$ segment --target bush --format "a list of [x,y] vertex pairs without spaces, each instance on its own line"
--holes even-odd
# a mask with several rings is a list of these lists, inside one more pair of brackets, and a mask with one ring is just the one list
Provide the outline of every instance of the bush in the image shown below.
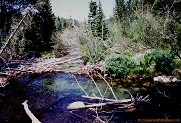
[[60,57],[65,54],[65,50],[66,50],[61,38],[61,33],[59,32],[58,32],[54,33],[54,35],[52,37],[53,42],[54,40],[53,53],[56,58]]
[[126,77],[129,73],[130,75],[131,70],[133,69],[135,65],[135,61],[133,60],[134,59],[126,55],[114,55],[116,56],[111,56],[107,58],[106,57],[105,63],[105,67],[107,72],[109,73],[114,77]]
[[136,12],[135,10],[135,15],[136,19],[130,23],[130,27],[128,33],[127,33],[129,38],[133,41],[136,42],[141,42],[146,45],[156,47],[154,46],[159,46],[154,44],[160,44],[162,38],[159,32],[161,32],[161,31],[163,27],[163,22],[162,18],[155,18],[153,14],[147,10],[148,11],[142,12],[141,13],[138,9]]
[[83,56],[84,61],[88,61],[92,63],[93,63],[99,60],[103,60],[105,56],[107,53],[106,54],[107,48],[104,46],[103,41],[103,40],[96,38],[92,38],[92,40],[88,40],[86,44],[80,46],[80,49]]
[[147,57],[147,65],[152,65],[152,66],[154,65],[155,72],[159,72],[157,73],[161,72],[163,74],[164,74],[168,75],[172,73],[172,72],[176,67],[176,60],[174,59],[174,55],[169,52],[171,51],[156,50],[152,52],[146,55],[148,56],[144,58],[146,59]]
[[135,66],[132,70],[132,74],[139,76],[143,77],[141,76],[146,75],[147,75],[151,72],[147,69],[148,67],[149,66],[145,63],[147,63],[145,58],[145,54],[137,54],[134,58],[135,62]]

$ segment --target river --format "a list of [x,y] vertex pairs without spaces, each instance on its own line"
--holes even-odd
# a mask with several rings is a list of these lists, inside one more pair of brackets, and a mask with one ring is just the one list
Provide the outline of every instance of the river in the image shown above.
[[[99,92],[94,84],[91,79],[85,77],[80,75],[76,75],[68,73],[50,73],[45,75],[24,77],[19,80],[12,80],[9,85],[4,88],[0,88],[0,123],[31,123],[30,119],[25,112],[22,103],[26,100],[28,100],[29,109],[33,112],[36,117],[43,123],[88,123],[99,122],[95,117],[96,115],[94,111],[89,110],[85,109],[73,110],[68,110],[67,107],[69,104],[76,101],[91,102],[91,100],[85,99],[81,96],[86,94],[84,92],[77,83],[78,81],[81,86],[88,94],[90,96],[100,96]],[[140,92],[140,89],[136,87],[128,87],[126,88],[118,85],[113,87],[116,97],[121,100],[131,98],[127,91],[131,92],[132,95],[141,94],[145,95],[149,93],[152,99],[150,104],[144,104],[139,107],[139,111],[131,113],[120,112],[115,110],[110,110],[106,112],[100,112],[99,116],[105,121],[109,120],[110,123],[131,122],[137,122],[138,118],[163,118],[168,115],[172,118],[176,118],[180,117],[180,107],[178,102],[169,101],[172,99],[165,98],[163,94],[158,93],[158,89],[162,92],[166,91],[166,90],[156,88],[154,91]],[[100,80],[96,82],[102,94],[104,94],[106,98],[114,99],[110,89],[107,89],[107,86],[105,82]],[[177,88],[172,95],[175,95],[175,93],[180,93],[181,88]],[[172,108],[164,109],[169,106]]]

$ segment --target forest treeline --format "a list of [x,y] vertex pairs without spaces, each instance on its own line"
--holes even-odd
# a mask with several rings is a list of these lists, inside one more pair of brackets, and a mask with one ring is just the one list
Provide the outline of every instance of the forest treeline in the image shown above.
[[30,27],[23,31],[25,35],[20,35],[18,39],[22,40],[23,39],[25,43],[21,44],[22,51],[21,54],[29,52],[34,52],[38,56],[46,51],[50,52],[58,57],[65,50],[62,42],[73,39],[79,46],[80,51],[82,54],[84,62],[94,63],[101,61],[106,70],[115,77],[120,76],[124,77],[130,74],[143,75],[159,73],[166,74],[171,74],[173,70],[177,68],[179,69],[181,65],[180,61],[181,57],[181,18],[180,11],[181,2],[173,0],[115,0],[115,5],[113,9],[113,16],[108,19],[105,19],[101,1],[96,2],[92,0],[89,3],[89,7],[88,20],[84,22],[79,22],[71,18],[67,19],[60,17],[55,17],[53,13],[49,0],[4,0],[4,5],[1,0],[1,19],[0,23],[1,37],[0,47],[18,22],[19,22],[22,17],[22,11],[29,6],[37,4],[36,9],[36,13],[33,17]]

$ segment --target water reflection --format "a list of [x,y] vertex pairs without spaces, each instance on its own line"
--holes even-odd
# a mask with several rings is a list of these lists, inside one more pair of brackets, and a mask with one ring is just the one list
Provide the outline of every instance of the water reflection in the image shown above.
[[[7,94],[3,98],[0,102],[2,107],[0,107],[1,111],[0,113],[1,115],[0,119],[1,123],[21,123],[25,123],[31,122],[25,113],[25,112],[21,103],[28,99],[29,109],[34,113],[37,118],[44,123],[76,123],[93,122],[96,117],[93,117],[94,113],[88,110],[75,110],[73,111],[67,110],[67,106],[71,103],[75,101],[87,101],[87,99],[84,99],[80,96],[85,95],[78,85],[77,82],[78,81],[82,88],[91,96],[95,95],[100,96],[99,92],[93,82],[88,78],[81,76],[76,76],[77,81],[75,79],[73,75],[66,73],[59,73],[57,74],[53,73],[49,75],[43,75],[33,79],[27,78],[22,79],[22,81],[18,82],[13,86],[10,87],[5,90]],[[130,95],[126,91],[127,89],[133,94],[137,93],[138,89],[133,88],[120,88],[117,86],[112,86],[118,99],[130,98]],[[111,91],[107,87],[106,83],[103,81],[96,81],[97,85],[103,95],[107,98],[113,98]],[[122,114],[119,114],[116,118],[120,118]],[[16,82],[11,82],[14,83]]]

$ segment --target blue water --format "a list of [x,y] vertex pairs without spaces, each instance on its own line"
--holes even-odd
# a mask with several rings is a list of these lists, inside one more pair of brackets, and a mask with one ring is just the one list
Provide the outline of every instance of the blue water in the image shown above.
[[[28,104],[30,109],[35,115],[42,123],[80,123],[91,122],[89,123],[95,122],[95,117],[96,115],[94,111],[84,109],[78,110],[68,110],[67,107],[70,103],[77,101],[89,102],[94,102],[94,101],[82,98],[82,95],[85,95],[84,91],[81,89],[77,83],[78,82],[81,86],[87,93],[90,96],[100,96],[99,92],[96,87],[92,80],[83,76],[66,73],[53,73],[45,75],[41,75],[37,77],[25,77],[21,79],[21,81],[15,80],[7,87],[5,91],[1,91],[0,110],[1,117],[0,118],[0,123],[27,123],[32,122],[26,114],[21,103],[28,99]],[[131,97],[126,90],[130,91],[133,95],[139,92],[137,88],[125,88],[117,86],[113,87],[113,89],[118,99],[126,99]],[[114,98],[110,90],[104,81],[95,81],[100,90],[103,95],[107,98],[115,99]],[[115,115],[112,122],[119,122],[124,114],[120,113]],[[112,113],[106,114],[99,114],[104,116],[105,120],[109,119]]]

